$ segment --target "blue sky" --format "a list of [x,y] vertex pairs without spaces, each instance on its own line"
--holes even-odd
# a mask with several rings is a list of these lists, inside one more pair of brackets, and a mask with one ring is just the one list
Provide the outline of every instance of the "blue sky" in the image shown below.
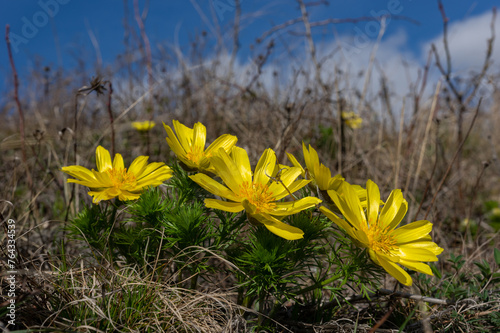
[[[2,35],[0,46],[0,72],[3,79],[0,83],[0,92],[5,92],[5,78],[11,75],[4,39],[6,23],[10,25],[15,61],[22,80],[36,64],[54,67],[73,68],[77,65],[76,58],[84,58],[89,68],[93,67],[98,55],[90,37],[95,37],[103,63],[112,65],[118,55],[124,53],[124,2],[116,0],[94,1],[62,0],[18,1],[0,0],[2,5],[0,16]],[[388,14],[398,14],[419,22],[419,26],[404,20],[390,19],[381,47],[382,57],[385,52],[397,53],[421,65],[425,62],[426,47],[433,41],[439,41],[442,31],[442,20],[436,1],[426,0],[354,0],[350,1],[330,1],[330,5],[310,8],[310,21],[316,21],[331,18],[350,18]],[[209,40],[215,44],[215,36],[218,26],[229,46],[232,36],[230,29],[234,15],[234,0],[151,0],[147,2],[139,0],[141,11],[148,3],[148,12],[145,24],[147,34],[155,51],[158,44],[180,47],[183,51],[187,50],[191,40],[202,31],[207,31]],[[491,0],[472,1],[458,0],[442,0],[450,21],[450,32],[456,41],[451,46],[463,54],[473,51],[469,58],[475,58],[480,51],[468,43],[484,43],[489,34],[488,25],[491,18],[491,8],[498,2]],[[243,64],[251,53],[250,46],[263,33],[275,25],[300,16],[300,11],[296,1],[288,0],[242,0],[241,47],[238,60]],[[335,42],[335,35],[341,39],[343,47],[358,46],[367,38],[375,40],[377,32],[375,23],[360,22],[325,26],[312,31],[318,44],[328,45]],[[132,0],[128,0],[128,24],[137,32],[137,24],[133,16]],[[475,62],[470,59],[458,59],[456,63],[465,68]],[[296,32],[303,32],[303,26],[299,24],[290,29]],[[306,44],[301,40],[295,47],[300,52]],[[469,33],[470,40],[461,40],[464,31]]]

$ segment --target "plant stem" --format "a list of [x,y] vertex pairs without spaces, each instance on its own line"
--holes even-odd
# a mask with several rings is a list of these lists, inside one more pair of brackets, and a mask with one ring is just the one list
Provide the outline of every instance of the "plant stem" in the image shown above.
[[196,272],[193,272],[194,275],[193,276],[191,279],[191,286],[190,286],[192,290],[196,290],[197,286],[198,273],[197,275]]
[[333,276],[328,279],[321,281],[318,282],[313,285],[312,285],[301,290],[296,294],[297,296],[306,293],[315,289],[321,288],[330,283],[334,281],[339,279],[343,274],[343,272],[339,272],[339,273]]
[[108,227],[110,227],[109,231],[108,240],[108,252],[110,264],[112,264],[114,260],[113,259],[113,247],[112,238],[110,237],[114,227],[116,220],[116,215],[118,207],[118,203],[120,203],[120,201],[118,201],[110,204],[112,207],[111,217],[110,218]]

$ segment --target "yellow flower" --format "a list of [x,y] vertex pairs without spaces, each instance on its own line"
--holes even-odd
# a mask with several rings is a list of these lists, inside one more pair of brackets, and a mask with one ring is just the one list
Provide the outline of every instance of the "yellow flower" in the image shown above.
[[325,207],[319,208],[323,213],[340,227],[344,229],[357,245],[367,249],[371,259],[378,265],[382,266],[386,271],[404,285],[411,286],[412,280],[408,273],[398,265],[401,265],[413,270],[433,276],[430,266],[421,262],[438,261],[437,256],[444,250],[432,241],[429,234],[432,229],[432,223],[425,220],[413,222],[396,229],[407,212],[408,205],[402,194],[401,190],[393,190],[380,212],[380,194],[378,186],[372,181],[367,180],[368,205],[366,214],[352,186],[346,183],[341,184],[341,194],[334,191],[327,191],[343,215],[345,219],[340,218]]
[[149,156],[138,156],[132,163],[128,169],[124,167],[123,157],[118,153],[112,162],[109,151],[99,145],[96,150],[96,157],[97,171],[93,169],[89,170],[84,167],[75,165],[71,166],[63,167],[62,171],[76,178],[67,180],[68,183],[77,183],[88,187],[92,190],[87,193],[93,197],[93,202],[97,203],[102,200],[108,200],[117,197],[122,201],[129,200],[133,200],[139,198],[141,193],[146,187],[159,185],[172,176],[172,170],[161,162],[147,163]]
[[209,192],[228,200],[224,201],[216,199],[205,199],[206,207],[232,212],[239,212],[245,210],[250,219],[261,223],[271,232],[283,238],[290,240],[300,239],[304,236],[302,230],[282,222],[279,219],[299,212],[320,203],[320,198],[308,197],[293,201],[282,202],[281,199],[305,186],[310,181],[306,180],[296,180],[302,171],[298,168],[294,167],[280,169],[276,163],[276,155],[272,149],[266,149],[262,155],[255,169],[253,176],[247,152],[242,148],[234,147],[230,156],[227,152],[221,149],[210,159],[218,174],[226,186],[223,185],[204,174],[200,173],[189,177]]
[[304,169],[293,155],[289,153],[286,153],[291,163],[296,167],[301,168],[303,178],[312,180],[311,185],[317,186],[321,191],[334,190],[338,189],[344,178],[338,175],[332,178],[330,169],[323,164],[319,162],[319,157],[315,149],[310,144],[308,149],[304,143],[302,143],[304,159],[306,165],[306,169]]
[[[315,149],[310,144],[308,148],[302,143],[304,159],[306,165],[306,169],[304,169],[293,155],[289,153],[286,153],[291,163],[302,170],[302,176],[306,179],[310,179],[312,183],[308,184],[318,188],[322,197],[328,201],[329,197],[326,192],[329,190],[339,191],[341,184],[346,180],[340,175],[336,175],[332,178],[330,169],[321,163],[319,161],[319,157]],[[366,189],[364,189],[358,185],[351,185],[355,187],[357,195],[366,208]],[[312,189],[316,191],[316,188]]]
[[156,124],[154,121],[145,121],[141,122],[137,121],[136,122],[132,122],[132,127],[134,127],[137,131],[142,132],[146,132],[152,129]]
[[206,137],[206,127],[199,122],[194,125],[193,129],[187,127],[174,119],[173,124],[177,137],[171,128],[163,123],[165,129],[167,133],[167,143],[180,161],[190,170],[197,170],[201,172],[206,172],[215,173],[215,169],[210,164],[209,158],[220,148],[223,148],[226,152],[230,151],[237,141],[237,139],[234,135],[225,134],[217,138],[205,151]]
[[357,128],[361,127],[362,121],[363,121],[361,117],[359,117],[356,113],[352,112],[342,112],[342,114],[341,115],[344,122],[347,126],[353,129],[357,129]]

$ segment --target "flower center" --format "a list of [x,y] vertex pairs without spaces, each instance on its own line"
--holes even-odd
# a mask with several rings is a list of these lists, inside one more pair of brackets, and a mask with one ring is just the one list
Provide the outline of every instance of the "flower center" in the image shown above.
[[203,148],[199,146],[191,146],[189,151],[188,151],[186,155],[187,159],[197,164],[199,161],[204,155]]
[[239,198],[246,199],[257,208],[257,213],[268,212],[273,210],[277,206],[274,202],[274,198],[273,193],[269,191],[269,186],[265,185],[259,183],[255,184],[251,182],[244,182],[240,185]]
[[367,225],[363,225],[362,229],[368,237],[369,243],[369,247],[376,252],[380,252],[385,254],[389,254],[392,249],[393,251],[396,247],[396,241],[393,235],[391,235],[390,231],[388,232],[387,228],[381,228],[377,223]]
[[134,186],[136,179],[135,175],[131,172],[127,172],[127,171],[126,167],[122,169],[108,169],[107,172],[109,175],[114,187],[120,188],[121,187],[128,185]]

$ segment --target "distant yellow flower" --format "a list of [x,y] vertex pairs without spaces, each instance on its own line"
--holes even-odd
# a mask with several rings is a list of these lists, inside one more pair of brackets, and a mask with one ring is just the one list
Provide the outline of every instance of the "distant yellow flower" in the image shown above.
[[109,200],[116,197],[123,201],[137,199],[145,188],[151,186],[157,186],[161,184],[172,176],[172,170],[161,162],[147,163],[149,156],[140,156],[135,159],[127,170],[124,166],[123,158],[120,154],[116,154],[113,162],[111,159],[109,151],[99,145],[96,150],[96,157],[97,171],[93,169],[89,170],[84,167],[75,165],[71,166],[63,167],[62,171],[76,178],[67,180],[68,183],[77,183],[88,187],[92,190],[87,193],[93,197],[93,202],[97,203],[102,200]]
[[271,149],[266,149],[262,155],[255,169],[253,176],[247,152],[242,148],[234,147],[230,156],[227,152],[221,149],[210,159],[212,164],[217,169],[217,174],[223,181],[226,186],[223,185],[204,174],[200,173],[189,177],[209,192],[228,200],[224,201],[216,199],[205,199],[206,207],[232,212],[239,212],[245,210],[249,217],[261,223],[271,232],[283,238],[290,240],[295,240],[303,237],[302,230],[282,222],[278,219],[299,212],[320,203],[320,198],[308,197],[293,201],[283,202],[279,201],[307,184],[309,180],[296,180],[302,171],[295,167],[280,169],[277,164],[275,152]]
[[146,132],[152,129],[156,124],[154,121],[141,121],[143,122],[135,121],[137,122],[132,122],[132,127],[134,127],[137,131],[142,132]]
[[215,173],[215,169],[210,164],[209,157],[221,147],[228,153],[237,142],[237,137],[226,133],[218,138],[205,150],[206,138],[206,127],[199,122],[194,125],[193,129],[187,127],[174,119],[173,124],[177,137],[171,128],[163,123],[165,129],[167,133],[167,143],[180,161],[190,170],[197,170],[201,172],[206,172]]
[[[329,198],[326,191],[331,190],[339,191],[341,184],[346,180],[340,175],[336,175],[332,178],[330,169],[318,161],[320,160],[317,152],[310,144],[308,148],[302,143],[304,159],[306,165],[306,169],[304,169],[293,155],[289,153],[286,153],[291,163],[302,170],[302,176],[306,179],[311,179],[309,186],[317,187],[322,195],[327,201]],[[364,189],[358,185],[351,185],[355,187],[357,194],[362,203],[366,204],[366,189]],[[316,191],[316,188],[312,189]]]
[[429,234],[432,229],[432,223],[425,220],[413,222],[396,229],[406,214],[408,205],[402,194],[401,190],[393,190],[389,196],[380,213],[380,194],[378,186],[369,179],[367,183],[368,203],[366,214],[352,186],[346,183],[341,184],[341,194],[335,191],[327,191],[343,215],[345,219],[340,218],[325,207],[319,208],[323,213],[340,227],[345,230],[357,245],[363,248],[367,248],[371,259],[377,264],[381,266],[391,275],[404,285],[411,286],[412,280],[408,273],[398,265],[401,265],[413,270],[433,276],[430,266],[421,262],[438,261],[437,256],[444,250],[432,241]]
[[361,127],[362,121],[363,121],[361,117],[359,117],[356,113],[352,112],[342,112],[342,114],[341,115],[344,122],[347,126],[353,129],[357,129],[357,128]]

